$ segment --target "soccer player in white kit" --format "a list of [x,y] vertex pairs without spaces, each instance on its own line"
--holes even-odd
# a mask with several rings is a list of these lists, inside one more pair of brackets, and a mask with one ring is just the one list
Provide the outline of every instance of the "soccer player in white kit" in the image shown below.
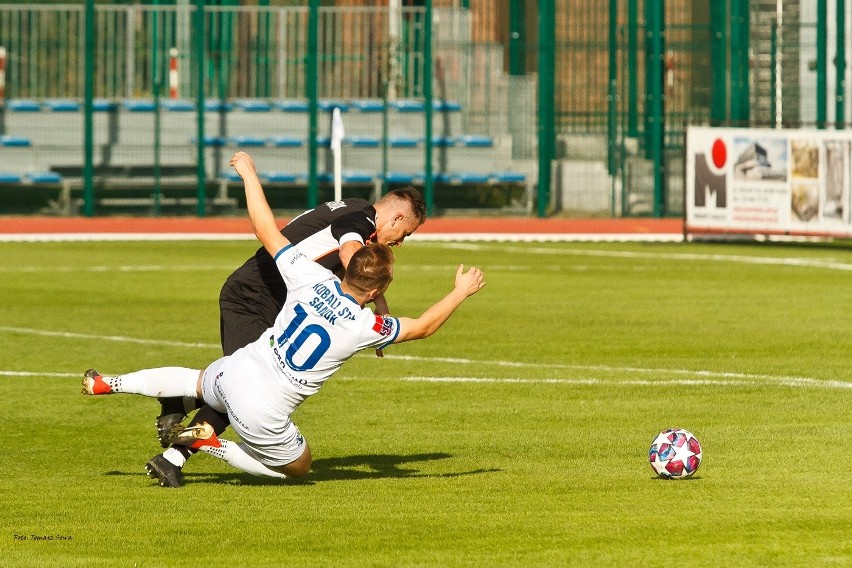
[[457,268],[454,288],[416,319],[375,314],[364,305],[385,292],[393,277],[393,253],[387,245],[371,244],[359,249],[351,259],[343,280],[303,255],[280,232],[266,200],[251,157],[244,152],[236,152],[230,163],[244,180],[248,212],[256,235],[273,258],[288,288],[287,301],[272,326],[254,342],[212,363],[203,371],[174,367],[155,368],[108,378],[91,369],[83,377],[84,394],[134,393],[152,397],[184,396],[201,398],[214,409],[227,413],[231,424],[244,443],[219,439],[209,425],[176,428],[171,439],[217,457],[246,472],[269,477],[297,477],[308,473],[312,460],[309,446],[289,416],[352,355],[365,348],[383,348],[393,343],[425,338],[436,331],[464,300],[485,286],[483,273],[475,267],[465,272],[462,265]]

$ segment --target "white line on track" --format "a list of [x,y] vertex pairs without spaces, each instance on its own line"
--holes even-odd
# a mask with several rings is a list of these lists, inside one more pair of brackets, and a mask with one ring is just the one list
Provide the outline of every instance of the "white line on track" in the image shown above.
[[[406,240],[423,242],[472,241],[507,242],[683,242],[683,235],[679,233],[596,233],[592,234],[570,233],[419,233]],[[106,242],[121,241],[217,241],[256,240],[255,235],[250,233],[28,233],[0,234],[0,242],[89,242],[102,241]]]
[[[407,377],[402,380],[413,380],[442,382],[551,383],[606,385],[618,384],[637,385],[659,385],[663,384],[744,386],[759,384],[773,384],[781,386],[852,389],[852,383],[808,377],[743,373],[718,371],[620,366],[557,364],[442,357],[428,357],[386,354],[384,358],[392,360],[462,365],[491,366],[522,369],[543,369],[622,374],[620,373],[685,377],[680,379],[656,379],[652,380],[636,379],[623,380],[616,378],[606,380],[557,378],[551,379],[517,379],[454,377]],[[215,349],[217,357],[220,346],[214,343],[194,343],[163,340],[78,333],[5,326],[0,326],[0,333],[16,333],[42,336],[101,341],[109,341],[183,348]],[[79,373],[30,372],[22,371],[0,370],[0,376],[35,376],[78,377]]]

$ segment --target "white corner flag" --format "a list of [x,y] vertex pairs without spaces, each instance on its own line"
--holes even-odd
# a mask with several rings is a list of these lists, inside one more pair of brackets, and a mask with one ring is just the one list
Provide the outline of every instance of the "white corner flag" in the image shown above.
[[334,160],[334,200],[339,202],[342,198],[342,141],[345,134],[340,109],[336,106],[333,110],[331,130],[331,136],[330,145]]

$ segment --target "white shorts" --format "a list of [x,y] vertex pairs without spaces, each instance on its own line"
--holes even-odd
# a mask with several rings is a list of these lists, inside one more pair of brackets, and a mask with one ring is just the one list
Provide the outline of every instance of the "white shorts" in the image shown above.
[[242,358],[237,366],[231,357],[223,357],[214,362],[205,369],[202,380],[203,401],[219,412],[227,413],[232,427],[246,445],[250,454],[263,464],[269,466],[281,466],[292,462],[301,456],[306,447],[306,442],[288,414],[275,409],[260,393],[255,386],[252,378],[263,370],[250,368],[251,364]]

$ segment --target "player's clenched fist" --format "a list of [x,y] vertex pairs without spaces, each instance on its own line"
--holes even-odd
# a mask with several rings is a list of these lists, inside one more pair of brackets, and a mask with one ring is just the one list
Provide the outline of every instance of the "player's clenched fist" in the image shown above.
[[248,174],[256,174],[255,165],[250,155],[243,151],[239,151],[234,154],[229,163],[230,165],[234,167],[237,173],[244,178]]
[[479,269],[475,267],[471,267],[467,272],[464,272],[464,265],[460,264],[457,269],[455,283],[455,287],[465,292],[466,296],[470,296],[485,286],[484,273]]

